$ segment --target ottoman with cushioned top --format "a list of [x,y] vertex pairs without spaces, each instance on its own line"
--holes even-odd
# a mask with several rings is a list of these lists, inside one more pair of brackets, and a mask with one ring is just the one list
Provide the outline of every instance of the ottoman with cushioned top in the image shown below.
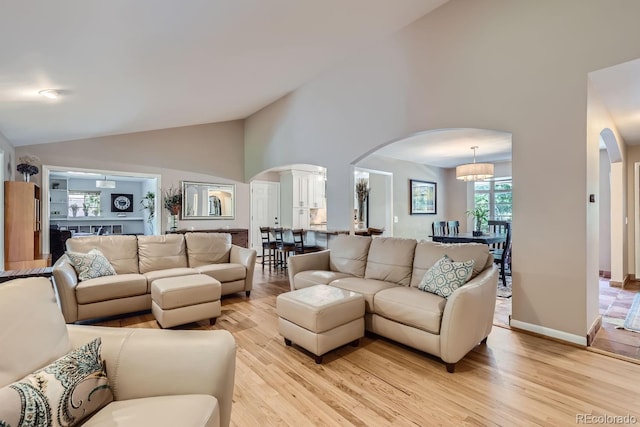
[[184,276],[163,278],[154,280],[151,285],[152,312],[161,327],[167,328],[210,318],[211,325],[215,324],[215,320],[221,313],[221,286],[220,282],[205,274],[196,274]]
[[314,354],[316,363],[322,363],[323,355],[332,350],[349,343],[357,345],[360,338],[364,336],[364,323],[365,303],[364,298],[361,294],[325,285],[318,285],[281,294],[277,297],[276,306],[279,317],[279,332],[285,339],[286,346],[293,342]]

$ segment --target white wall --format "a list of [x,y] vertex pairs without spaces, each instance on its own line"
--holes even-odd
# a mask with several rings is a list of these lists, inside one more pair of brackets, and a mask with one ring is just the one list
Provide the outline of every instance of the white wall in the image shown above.
[[[581,343],[598,313],[593,311],[593,300],[587,303],[585,283],[597,281],[597,256],[593,260],[587,248],[598,240],[595,206],[587,205],[588,194],[598,192],[598,147],[587,143],[587,74],[591,71],[640,57],[640,29],[635,20],[640,14],[640,3],[619,0],[587,2],[579,0],[550,1],[452,0],[390,38],[353,57],[247,119],[245,130],[245,177],[249,177],[274,166],[304,162],[328,167],[328,223],[336,229],[349,225],[351,188],[343,184],[350,181],[351,164],[377,147],[422,130],[457,127],[495,129],[513,133],[514,235],[518,235],[518,250],[513,253],[513,318],[521,326]],[[559,241],[571,242],[571,246],[552,244]],[[588,261],[596,271],[595,279],[587,278],[593,274]]]
[[598,203],[599,209],[599,270],[611,273],[611,195],[609,178],[611,170],[611,165],[606,150],[600,150],[599,171],[599,199]]

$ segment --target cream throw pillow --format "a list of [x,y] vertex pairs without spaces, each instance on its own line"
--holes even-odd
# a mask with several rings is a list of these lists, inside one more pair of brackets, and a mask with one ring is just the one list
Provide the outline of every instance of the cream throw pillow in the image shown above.
[[66,254],[69,258],[77,273],[80,281],[91,279],[104,276],[116,275],[116,272],[108,260],[100,250],[95,248],[86,253],[82,253],[67,251]]
[[72,351],[46,367],[31,374],[21,380],[0,389],[0,427],[65,426],[76,426],[92,414],[112,401],[113,395],[107,379],[105,365],[101,358],[101,339],[96,339]]
[[463,285],[468,281],[472,274],[475,261],[473,260],[462,262],[455,262],[445,254],[441,259],[436,262],[432,267],[428,269],[418,287],[418,289],[438,295],[444,298],[448,298],[454,291]]

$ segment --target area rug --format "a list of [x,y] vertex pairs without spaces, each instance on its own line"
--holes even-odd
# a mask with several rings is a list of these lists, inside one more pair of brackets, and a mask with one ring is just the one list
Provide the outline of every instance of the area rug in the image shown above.
[[640,293],[635,295],[635,296],[631,307],[624,321],[623,327],[624,329],[636,332],[640,332]]
[[511,275],[507,275],[509,276],[506,276],[506,285],[508,286],[503,286],[502,280],[499,277],[497,292],[497,297],[504,298],[510,298],[512,295],[512,280]]

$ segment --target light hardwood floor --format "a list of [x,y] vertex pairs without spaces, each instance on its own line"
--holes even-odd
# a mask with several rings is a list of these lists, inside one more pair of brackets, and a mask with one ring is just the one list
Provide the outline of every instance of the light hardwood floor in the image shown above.
[[[362,339],[359,347],[346,346],[328,354],[321,365],[316,365],[312,357],[297,347],[286,347],[277,332],[276,295],[289,290],[285,274],[264,274],[258,265],[250,299],[240,294],[223,299],[221,316],[213,327],[206,321],[185,325],[181,329],[226,329],[234,335],[238,344],[235,392],[232,419],[232,426],[454,426],[463,425],[488,426],[575,425],[578,414],[633,416],[640,422],[640,407],[638,401],[640,366],[564,344],[498,327],[494,327],[486,345],[480,345],[458,363],[455,374],[447,373],[444,364],[436,358],[379,337],[369,336]],[[97,323],[101,325],[159,328],[149,313]]]

